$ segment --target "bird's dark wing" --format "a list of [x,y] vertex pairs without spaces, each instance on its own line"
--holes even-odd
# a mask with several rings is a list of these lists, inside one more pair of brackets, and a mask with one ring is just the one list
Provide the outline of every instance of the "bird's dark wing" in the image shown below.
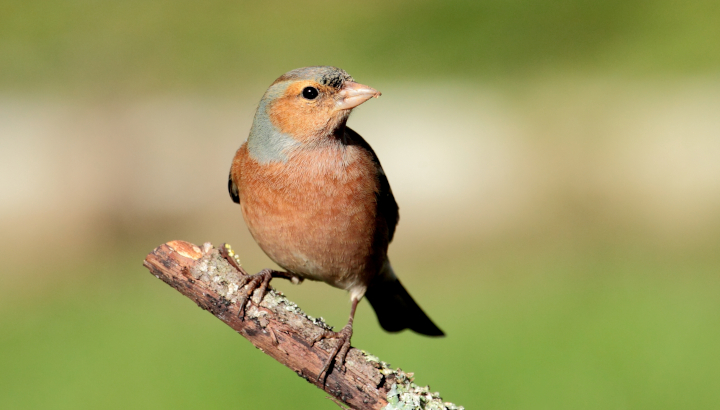
[[377,197],[379,216],[383,218],[386,222],[388,227],[388,240],[392,241],[397,224],[399,220],[399,208],[396,202],[387,178],[378,158],[368,143],[357,133],[348,127],[346,127],[346,136],[348,145],[357,145],[369,152],[377,167],[380,186]]
[[233,201],[234,202],[239,204],[240,202],[239,191],[237,186],[233,180],[232,177],[232,172],[231,172],[228,178],[228,189],[230,196]]

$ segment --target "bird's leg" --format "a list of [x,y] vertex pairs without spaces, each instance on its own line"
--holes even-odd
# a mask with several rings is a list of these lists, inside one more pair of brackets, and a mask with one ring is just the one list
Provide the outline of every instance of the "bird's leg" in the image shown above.
[[255,290],[259,289],[253,300],[254,303],[259,304],[262,299],[266,294],[268,285],[272,278],[282,278],[290,280],[294,283],[300,283],[304,279],[288,272],[276,271],[269,269],[264,269],[256,274],[252,275],[248,274],[237,262],[234,256],[234,253],[230,254],[231,248],[225,244],[219,250],[220,254],[235,268],[242,274],[241,278],[238,284],[238,289],[243,289],[247,284],[247,289],[243,292],[238,300],[238,304],[240,307],[239,316],[244,319],[245,308],[249,298],[252,296]]
[[351,345],[351,339],[353,332],[353,323],[355,312],[360,299],[353,299],[350,315],[347,325],[339,332],[325,331],[313,340],[313,344],[320,340],[328,338],[335,338],[340,339],[338,343],[331,353],[330,356],[318,376],[318,380],[322,380],[324,385],[331,367],[335,362],[335,366],[341,369],[344,367],[345,359]]

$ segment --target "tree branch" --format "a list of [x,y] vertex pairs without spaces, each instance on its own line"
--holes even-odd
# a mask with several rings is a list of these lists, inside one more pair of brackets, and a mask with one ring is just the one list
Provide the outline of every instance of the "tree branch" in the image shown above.
[[172,241],[158,247],[145,258],[144,265],[150,272],[211,313],[246,338],[257,348],[291,369],[301,377],[330,394],[333,398],[355,409],[463,409],[450,403],[443,403],[437,393],[430,393],[427,387],[419,387],[412,382],[414,374],[390,369],[386,363],[373,356],[355,348],[351,348],[346,359],[346,370],[331,369],[324,385],[317,377],[337,340],[322,340],[312,345],[313,339],[324,331],[332,329],[321,320],[310,317],[280,293],[270,288],[260,303],[255,300],[248,301],[244,320],[239,317],[237,300],[240,295],[238,285],[242,274],[233,267],[208,243],[200,247],[184,241]]

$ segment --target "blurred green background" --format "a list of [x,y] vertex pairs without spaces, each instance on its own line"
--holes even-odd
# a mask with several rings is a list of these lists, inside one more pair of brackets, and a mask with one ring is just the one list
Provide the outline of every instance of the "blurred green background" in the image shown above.
[[[401,221],[389,254],[406,287],[448,335],[444,340],[383,333],[368,305],[361,303],[352,344],[416,375],[416,382],[469,409],[699,409],[716,407],[720,400],[720,95],[720,4],[716,1],[454,1],[340,2],[142,1],[1,1],[0,6],[0,335],[0,402],[5,409],[160,408],[336,408],[321,392],[253,348],[243,338],[148,273],[140,264],[151,249],[172,239],[233,244],[249,271],[273,266],[252,241],[225,189],[232,154],[246,137],[257,102],[267,86],[284,71],[307,65],[336,65],[384,94],[356,110],[349,124],[372,144],[382,161],[401,208]],[[350,308],[346,293],[318,283],[277,284],[294,302],[340,328]]]

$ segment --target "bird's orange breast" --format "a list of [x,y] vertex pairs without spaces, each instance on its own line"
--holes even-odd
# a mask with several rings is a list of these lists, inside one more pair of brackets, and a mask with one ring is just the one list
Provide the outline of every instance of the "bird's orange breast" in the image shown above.
[[386,223],[378,216],[377,195],[379,184],[376,165],[361,147],[335,144],[327,146],[299,149],[288,156],[287,162],[259,163],[249,155],[245,144],[239,149],[233,163],[232,176],[239,189],[240,202],[244,218],[252,235],[267,255],[282,267],[305,278],[324,281],[334,286],[345,289],[364,287],[382,266],[388,246],[388,231]]

